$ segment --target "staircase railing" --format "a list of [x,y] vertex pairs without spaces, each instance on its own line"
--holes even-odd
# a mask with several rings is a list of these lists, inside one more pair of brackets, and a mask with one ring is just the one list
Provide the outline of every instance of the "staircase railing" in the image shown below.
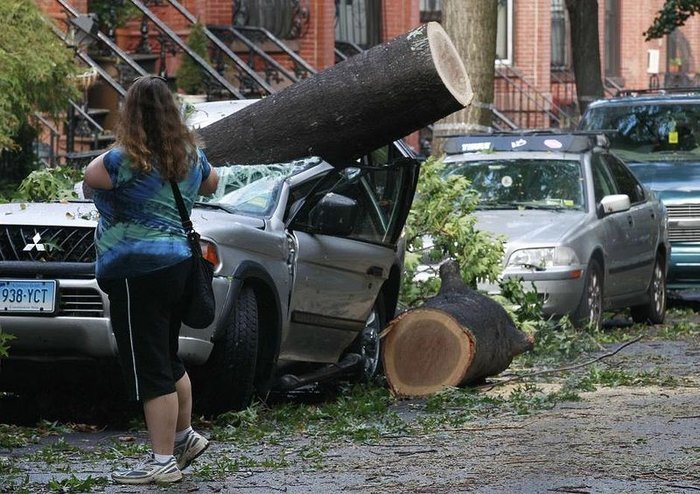
[[606,76],[604,79],[604,85],[603,83],[605,97],[611,98],[615,96],[624,89],[621,85],[617,84],[614,80]]
[[362,52],[363,48],[356,44],[348,41],[336,41],[334,50],[336,63],[345,60],[350,57]]
[[[203,31],[205,35],[217,48],[221,53],[231,60],[239,72],[238,78],[240,82],[239,87],[247,87],[249,92],[258,94],[259,96],[272,94],[274,91],[269,82],[264,79],[249,65],[237,55],[217,36],[211,32],[208,28],[204,27]],[[192,24],[197,23],[197,18],[176,0],[167,0],[176,10]]]
[[33,116],[39,123],[43,127],[47,129],[49,133],[48,154],[48,160],[42,159],[39,152],[39,158],[46,167],[52,168],[58,165],[58,147],[61,134],[57,128],[47,119],[36,111]]
[[127,0],[141,11],[146,18],[153,23],[160,32],[171,42],[193,59],[198,66],[212,79],[222,88],[237,99],[247,99],[244,95],[224,77],[220,74],[205,60],[198,54],[191,49],[183,39],[179,36],[165,23],[139,0]]
[[523,78],[521,74],[511,67],[499,64],[496,68],[494,99],[495,106],[521,128],[534,128],[551,127],[568,128],[572,126],[575,121],[574,117],[546,97]]
[[[253,43],[268,42],[275,46],[277,50],[285,56],[292,65],[297,80],[307,77],[316,73],[317,71],[301,57],[291,49],[282,41],[265,28],[252,26],[233,26],[228,29],[242,42],[244,37]],[[245,46],[249,46],[247,42]]]
[[[65,0],[56,0],[67,14],[69,18],[67,22],[69,28],[78,29],[82,31],[87,35],[94,39],[98,40],[106,46],[109,52],[115,55],[132,70],[139,75],[145,75],[148,73],[123,50],[117,45],[105,34],[98,30],[93,31],[87,30],[85,25],[75,21],[83,16]],[[61,38],[69,45],[68,41],[62,36]],[[93,63],[89,63],[92,67],[94,60]],[[111,82],[107,81],[111,86]]]

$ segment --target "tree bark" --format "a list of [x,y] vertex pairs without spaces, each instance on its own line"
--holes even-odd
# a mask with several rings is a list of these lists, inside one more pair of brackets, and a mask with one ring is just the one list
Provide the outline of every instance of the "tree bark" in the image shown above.
[[576,87],[580,113],[582,114],[590,103],[595,100],[603,97],[604,93],[601,72],[601,62],[599,44],[598,13],[598,0],[566,0],[566,5],[569,16],[571,28],[571,38],[573,65],[576,83]]
[[216,165],[263,163],[272,163],[314,155],[320,156],[331,163],[345,163],[394,140],[409,134],[469,104],[472,95],[469,77],[450,39],[439,24],[431,22],[388,42],[361,53],[247,107],[200,130],[209,160]]
[[468,69],[475,99],[470,106],[447,116],[433,126],[433,155],[442,154],[442,142],[446,136],[471,132],[487,132],[491,126],[492,118],[490,107],[494,98],[494,80],[496,49],[498,0],[444,0],[442,5],[443,27],[452,40],[459,55]]
[[441,266],[440,273],[442,284],[438,295],[426,301],[423,306],[403,313],[390,323],[386,331],[383,346],[383,365],[388,384],[394,393],[401,396],[423,396],[435,393],[446,387],[460,386],[481,382],[486,377],[498,374],[507,368],[515,356],[532,349],[533,341],[531,337],[518,330],[504,308],[490,298],[470,289],[462,282],[456,261],[448,261]]

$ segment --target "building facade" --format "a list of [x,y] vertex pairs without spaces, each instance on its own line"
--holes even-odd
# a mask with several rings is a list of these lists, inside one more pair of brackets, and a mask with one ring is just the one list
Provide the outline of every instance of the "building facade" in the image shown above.
[[[387,41],[428,21],[441,21],[443,0],[179,0],[180,9],[167,0],[141,0],[154,17],[134,8],[130,0],[35,0],[68,33],[73,15],[100,12],[100,24],[119,47],[143,61],[150,61],[148,71],[174,78],[185,52],[181,40],[186,40],[195,18],[217,34],[240,60],[237,65],[224,57],[213,43],[210,47],[211,63],[219,77],[231,81],[228,93],[215,85],[207,91],[208,98],[235,97],[259,97],[334,64],[360,50]],[[501,128],[572,127],[579,118],[569,39],[571,29],[564,0],[493,0],[498,2],[497,60],[495,66],[494,126]],[[698,63],[695,52],[700,48],[700,16],[691,17],[686,25],[659,40],[645,41],[644,35],[665,0],[598,0],[598,21],[602,72],[607,94],[612,95],[620,89],[643,89],[672,86],[696,86]],[[119,104],[116,95],[111,103],[99,100],[100,105],[113,109]],[[233,37],[230,27],[246,35],[246,39]],[[261,26],[267,34],[263,36],[254,29]],[[126,82],[134,74],[126,74],[121,81]]]

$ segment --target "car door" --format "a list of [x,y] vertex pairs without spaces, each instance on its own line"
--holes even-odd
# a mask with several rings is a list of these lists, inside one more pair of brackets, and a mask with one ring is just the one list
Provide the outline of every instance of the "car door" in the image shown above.
[[[625,212],[606,215],[599,219],[599,224],[596,229],[598,239],[604,250],[605,266],[604,293],[606,298],[617,296],[626,291],[628,281],[625,275],[625,271],[631,234],[631,228]],[[598,153],[594,153],[591,158],[594,192],[596,207],[605,196],[621,193],[607,164]]]
[[619,193],[629,195],[631,205],[630,210],[623,214],[628,223],[629,229],[628,241],[626,247],[627,256],[624,263],[619,266],[620,273],[624,278],[622,284],[625,293],[629,293],[644,290],[650,280],[654,262],[658,231],[656,227],[656,211],[647,197],[643,187],[628,168],[615,156],[608,154],[602,156],[607,164],[616,182]]
[[387,280],[393,266],[400,257],[397,246],[415,190],[418,165],[415,160],[404,158],[389,166],[354,166],[331,172],[309,192],[304,204],[294,216],[288,228],[296,251],[293,263],[293,283],[289,307],[289,330],[282,344],[280,359],[326,362],[334,362],[363,328],[383,284]]

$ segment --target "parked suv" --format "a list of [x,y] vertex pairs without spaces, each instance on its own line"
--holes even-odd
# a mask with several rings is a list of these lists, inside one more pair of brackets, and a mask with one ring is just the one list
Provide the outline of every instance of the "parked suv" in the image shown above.
[[[278,165],[220,166],[220,189],[212,200],[196,203],[190,217],[202,238],[203,253],[215,264],[214,286],[217,308],[215,321],[205,331],[182,327],[178,351],[195,376],[205,376],[198,402],[211,412],[245,407],[255,392],[262,393],[274,386],[288,390],[342,371],[356,371],[359,377],[369,378],[379,369],[379,332],[396,308],[403,257],[401,234],[414,195],[419,165],[404,144],[394,141],[339,169],[314,156]],[[55,361],[69,359],[114,360],[117,350],[110,326],[108,298],[99,289],[94,278],[96,209],[90,200],[62,202],[0,205],[0,324],[2,331],[15,336],[0,376],[1,389],[10,389],[15,383],[10,377],[13,365],[30,360]],[[248,101],[201,103],[190,119],[190,124],[201,128],[247,105]]]
[[700,288],[700,90],[675,89],[673,90],[635,91],[625,92],[616,97],[594,102],[588,107],[580,123],[580,129],[603,131],[608,135],[612,151],[627,163],[636,176],[653,191],[664,203],[668,212],[669,237],[672,246],[668,282],[669,290],[677,291]]
[[[502,276],[523,279],[525,289],[533,284],[542,298],[545,314],[557,316],[570,315],[575,325],[600,327],[603,310],[630,307],[634,321],[659,323],[663,321],[666,309],[665,286],[669,250],[664,206],[636,179],[625,164],[609,152],[605,136],[586,133],[516,132],[453,137],[446,141],[445,175],[464,175],[479,196],[475,214],[477,228],[506,238]],[[481,285],[482,289],[497,291],[498,286]]]

